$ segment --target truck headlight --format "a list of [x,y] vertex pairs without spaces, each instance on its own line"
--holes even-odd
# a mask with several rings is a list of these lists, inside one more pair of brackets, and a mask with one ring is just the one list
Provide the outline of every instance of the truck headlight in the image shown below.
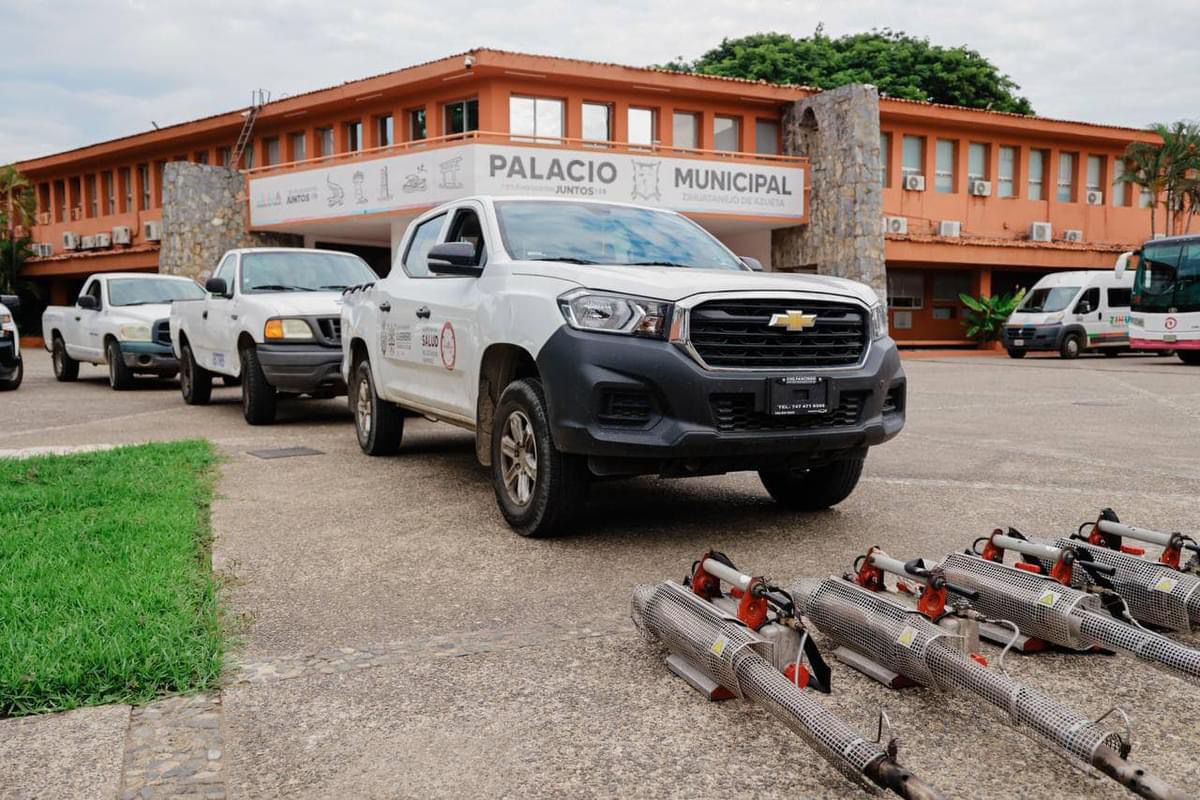
[[149,325],[142,323],[133,323],[129,324],[120,325],[118,330],[120,339],[124,341],[139,342],[146,342],[151,341],[151,329]]
[[673,306],[669,303],[645,298],[594,292],[584,289],[577,289],[559,297],[560,309],[569,326],[579,330],[614,333],[665,339]]
[[877,302],[869,307],[869,312],[872,335],[872,339],[879,339],[888,335],[888,320],[886,303],[881,302]]
[[14,328],[13,317],[11,314],[5,313],[0,315],[0,330],[8,330]]
[[310,340],[314,338],[312,329],[306,320],[295,318],[277,318],[266,321],[264,332],[264,338],[268,340]]

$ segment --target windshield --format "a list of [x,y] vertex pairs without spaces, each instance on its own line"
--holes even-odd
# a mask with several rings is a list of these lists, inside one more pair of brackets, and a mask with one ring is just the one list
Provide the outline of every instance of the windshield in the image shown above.
[[292,291],[340,291],[346,287],[377,281],[377,276],[362,259],[356,255],[295,250],[295,252],[279,251],[247,253],[242,256],[241,289],[242,293],[258,293]]
[[170,303],[176,300],[199,299],[204,297],[204,290],[197,284],[187,279],[157,278],[144,278],[114,279],[108,282],[109,302],[111,306],[127,306]]
[[1132,309],[1138,311],[1182,313],[1200,311],[1200,241],[1193,242],[1147,245],[1139,256],[1134,282]]
[[1080,286],[1065,286],[1061,287],[1050,287],[1036,288],[1032,291],[1017,311],[1023,312],[1036,313],[1051,313],[1060,311],[1066,308],[1079,291]]
[[625,266],[638,265],[733,270],[748,270],[746,266],[708,233],[690,220],[676,214],[644,209],[603,204],[536,201],[504,201],[495,203],[505,248],[513,259]]

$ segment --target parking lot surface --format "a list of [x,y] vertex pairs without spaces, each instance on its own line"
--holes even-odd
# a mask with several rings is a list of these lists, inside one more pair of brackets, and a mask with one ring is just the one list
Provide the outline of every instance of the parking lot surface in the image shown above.
[[[745,571],[780,579],[841,573],[872,544],[900,557],[940,556],[999,526],[1012,525],[1030,534],[1064,535],[1108,505],[1133,524],[1173,530],[1200,530],[1200,371],[1168,358],[1010,359],[954,356],[908,359],[909,423],[898,439],[871,452],[859,490],[833,511],[800,515],[775,508],[753,474],[675,481],[644,479],[598,484],[576,530],[564,538],[534,541],[514,536],[497,513],[488,472],[475,464],[471,434],[424,420],[409,423],[399,456],[373,460],[359,453],[344,400],[285,403],[275,426],[254,429],[243,422],[236,389],[218,388],[209,407],[185,407],[173,382],[149,382],[132,392],[112,393],[99,369],[84,367],[77,385],[55,384],[45,353],[29,351],[25,386],[0,398],[0,455],[42,448],[205,436],[225,454],[214,513],[214,568],[224,577],[227,609],[241,636],[220,701],[214,797],[617,797],[856,797],[861,795],[780,724],[741,700],[709,704],[666,669],[661,651],[640,639],[628,617],[634,584],[680,578],[706,548],[722,549]],[[1122,789],[1082,774],[969,701],[922,689],[892,692],[834,662],[834,692],[821,701],[871,736],[884,706],[901,741],[900,760],[922,778],[957,797],[1124,797]],[[1130,714],[1136,737],[1134,758],[1182,790],[1200,786],[1199,700],[1193,687],[1125,657],[1050,654],[1008,658],[1010,673],[1096,717],[1118,704]],[[92,796],[96,786],[129,785],[128,774],[85,787],[45,777],[45,738],[57,724],[72,731],[101,711],[87,710],[33,721],[0,720],[0,796]],[[111,715],[95,718],[111,752],[92,744],[86,768],[130,771],[126,737],[113,736]],[[314,448],[322,454],[262,461],[248,450],[294,446]]]

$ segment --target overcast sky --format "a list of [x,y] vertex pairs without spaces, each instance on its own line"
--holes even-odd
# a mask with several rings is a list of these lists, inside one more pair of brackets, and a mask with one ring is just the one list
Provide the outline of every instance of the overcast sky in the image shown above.
[[1184,0],[999,0],[974,2],[883,0],[809,2],[802,0],[612,0],[566,3],[543,0],[413,2],[409,0],[214,0],[0,0],[0,163],[58,151],[185,120],[242,107],[259,86],[278,96],[329,86],[476,47],[489,47],[641,65],[697,56],[723,39],[767,30],[809,35],[820,21],[831,36],[885,26],[926,37],[943,46],[966,44],[980,51],[1014,79],[1040,115],[1142,127],[1151,122],[1200,117],[1200,2]]

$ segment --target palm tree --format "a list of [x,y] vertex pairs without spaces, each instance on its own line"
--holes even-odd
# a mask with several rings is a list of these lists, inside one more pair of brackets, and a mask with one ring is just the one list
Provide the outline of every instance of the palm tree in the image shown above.
[[32,225],[36,212],[36,198],[32,190],[32,183],[13,165],[0,166],[0,212],[3,215],[6,229],[10,238],[15,227]]
[[1134,142],[1128,145],[1123,156],[1126,169],[1117,181],[1135,186],[1151,195],[1151,236],[1157,233],[1157,207],[1161,201],[1166,213],[1166,234],[1185,233],[1190,227],[1191,217],[1200,212],[1200,125],[1187,121],[1178,121],[1170,125],[1156,123],[1149,128],[1159,136],[1161,143]]

